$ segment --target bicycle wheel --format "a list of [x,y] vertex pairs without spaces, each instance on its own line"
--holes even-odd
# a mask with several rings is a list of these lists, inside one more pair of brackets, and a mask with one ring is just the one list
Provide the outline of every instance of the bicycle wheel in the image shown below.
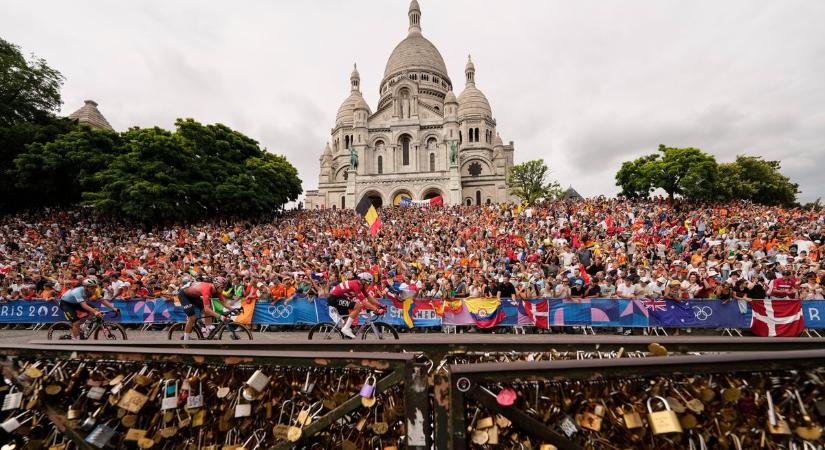
[[94,337],[95,340],[105,340],[109,341],[114,340],[127,340],[126,332],[122,325],[116,323],[104,322],[95,330]]
[[[171,340],[178,341],[183,340],[184,335],[185,323],[184,322],[172,324],[168,331],[168,339]],[[193,328],[193,332],[198,340],[203,339],[203,337],[197,323]]]
[[72,340],[71,328],[71,324],[68,322],[62,321],[64,322],[57,322],[51,325],[48,330],[47,339],[50,340]]
[[318,323],[311,328],[308,334],[308,339],[310,340],[314,339],[319,340],[332,340],[343,339],[344,337],[340,330],[331,323]]
[[233,323],[226,323],[219,326],[221,327],[217,334],[217,339],[221,340],[225,339],[230,340],[252,340],[253,338],[251,331],[243,324]]
[[362,340],[395,340],[399,339],[398,333],[392,325],[380,322],[371,324],[376,328],[370,326],[365,329],[362,335]]

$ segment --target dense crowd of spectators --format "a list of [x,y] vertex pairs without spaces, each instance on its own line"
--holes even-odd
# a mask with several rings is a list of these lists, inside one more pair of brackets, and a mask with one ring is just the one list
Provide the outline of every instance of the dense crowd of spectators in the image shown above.
[[229,280],[227,295],[277,301],[302,296],[325,296],[331,286],[350,274],[364,271],[414,285],[420,298],[456,298],[477,296],[574,298],[578,297],[759,298],[766,295],[777,298],[823,299],[825,276],[821,260],[825,213],[743,203],[704,205],[659,199],[647,200],[606,199],[601,197],[573,202],[555,202],[528,208],[498,205],[433,208],[381,208],[382,227],[378,235],[370,236],[363,219],[351,210],[294,210],[269,221],[208,221],[186,225],[146,227],[96,218],[87,209],[51,210],[5,215],[0,220],[0,301],[41,298],[53,299],[91,274],[101,282],[105,299],[172,296],[186,273],[196,278],[223,276]]

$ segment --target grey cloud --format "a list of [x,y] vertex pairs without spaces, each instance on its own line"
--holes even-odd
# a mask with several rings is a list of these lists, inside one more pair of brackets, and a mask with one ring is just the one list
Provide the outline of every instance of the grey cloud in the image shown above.
[[[825,195],[818,163],[825,153],[825,84],[821,81],[825,68],[825,2],[814,0],[745,0],[713,1],[641,0],[633,2],[576,1],[450,1],[421,0],[423,33],[441,50],[458,95],[463,88],[463,69],[467,53],[473,53],[478,86],[488,96],[503,140],[515,140],[517,161],[546,157],[559,181],[589,195],[616,193],[613,176],[622,161],[655,151],[657,144],[700,147],[726,162],[742,152],[782,160],[784,172],[802,185],[804,202]],[[346,97],[352,62],[358,62],[364,96],[374,110],[387,56],[407,32],[407,0],[217,2],[188,0],[174,2],[81,0],[74,2],[0,0],[1,36],[46,59],[66,75],[64,114],[77,109],[85,98],[95,98],[108,119],[119,130],[134,125],[171,127],[176,117],[191,117],[203,122],[221,122],[250,135],[273,152],[285,154],[298,168],[306,190],[317,185],[318,161],[340,102]]]

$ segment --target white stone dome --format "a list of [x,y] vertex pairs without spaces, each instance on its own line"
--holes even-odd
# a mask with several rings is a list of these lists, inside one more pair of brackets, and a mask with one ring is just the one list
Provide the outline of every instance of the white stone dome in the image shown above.
[[446,76],[447,72],[446,66],[442,57],[439,51],[431,42],[419,33],[411,33],[395,47],[388,60],[386,66],[384,76],[386,78],[395,73],[407,69],[428,69],[440,74]]
[[457,103],[457,99],[452,90],[451,90],[447,92],[447,93],[444,100],[444,103]]
[[353,119],[354,111],[359,108],[367,110],[368,114],[371,114],[370,108],[363,98],[360,92],[354,91],[343,102],[339,108],[336,117],[336,124],[347,123],[352,123]]
[[458,98],[458,109],[457,113],[459,119],[478,117],[492,118],[491,108],[489,102],[484,94],[474,86],[467,86]]
[[468,61],[465,68],[466,84],[465,88],[458,98],[459,105],[457,113],[459,121],[468,118],[492,118],[492,114],[490,104],[486,97],[475,85],[475,67],[470,57],[468,55]]

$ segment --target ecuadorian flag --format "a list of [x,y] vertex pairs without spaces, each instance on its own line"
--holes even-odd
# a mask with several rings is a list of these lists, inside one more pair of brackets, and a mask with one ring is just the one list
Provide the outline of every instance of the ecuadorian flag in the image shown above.
[[490,328],[495,326],[504,319],[505,315],[502,309],[500,300],[496,298],[468,298],[463,301],[468,311],[479,328]]
[[371,235],[376,235],[381,226],[381,221],[376,210],[368,196],[364,196],[356,207],[356,212],[366,219]]

